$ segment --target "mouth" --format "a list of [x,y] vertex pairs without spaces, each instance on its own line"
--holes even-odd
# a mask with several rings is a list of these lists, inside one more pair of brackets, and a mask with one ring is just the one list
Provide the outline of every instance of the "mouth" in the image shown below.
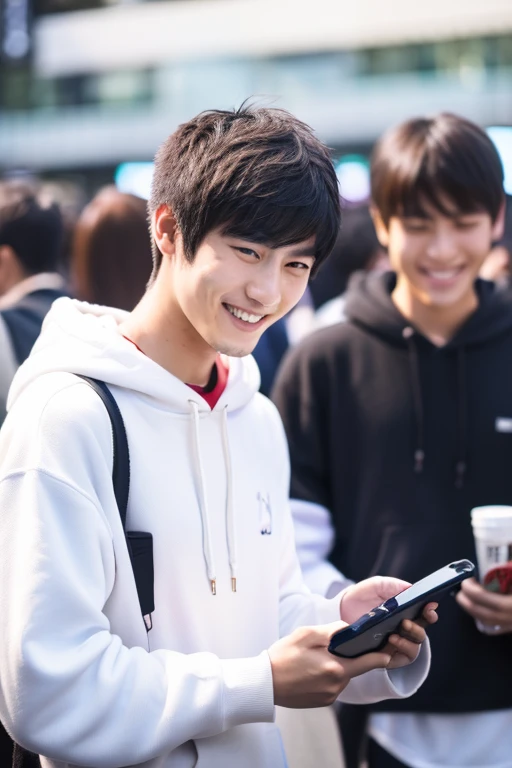
[[438,285],[449,285],[453,284],[465,269],[465,265],[459,265],[459,266],[443,269],[436,269],[420,268],[420,272],[432,282]]
[[223,303],[223,306],[235,321],[238,327],[241,327],[245,330],[251,330],[259,328],[264,321],[267,315],[256,314],[227,303]]

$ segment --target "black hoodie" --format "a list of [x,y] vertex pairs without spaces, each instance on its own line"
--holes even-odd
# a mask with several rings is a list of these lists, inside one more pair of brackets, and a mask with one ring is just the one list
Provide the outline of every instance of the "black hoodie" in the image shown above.
[[[480,504],[512,504],[512,432],[499,430],[512,424],[512,296],[496,292],[490,283],[478,281],[479,307],[449,343],[439,349],[408,323],[390,300],[395,281],[393,273],[368,277],[351,287],[344,307],[349,321],[314,333],[288,355],[279,374],[273,394],[287,430],[292,464],[291,497],[325,506],[331,513],[336,535],[331,561],[345,576],[357,581],[377,573],[415,581],[453,560],[476,557],[469,511]],[[439,608],[440,622],[428,630],[432,646],[432,666],[428,679],[412,698],[375,705],[376,710],[411,712],[465,712],[512,708],[512,634],[488,637],[477,630],[473,619],[448,597]]]

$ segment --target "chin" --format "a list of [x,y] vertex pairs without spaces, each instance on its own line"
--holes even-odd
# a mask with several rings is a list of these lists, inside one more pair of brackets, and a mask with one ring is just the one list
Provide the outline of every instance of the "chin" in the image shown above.
[[244,357],[252,353],[255,347],[257,342],[252,344],[248,344],[244,346],[235,343],[231,343],[223,341],[216,344],[210,345],[219,353],[230,357],[239,358]]

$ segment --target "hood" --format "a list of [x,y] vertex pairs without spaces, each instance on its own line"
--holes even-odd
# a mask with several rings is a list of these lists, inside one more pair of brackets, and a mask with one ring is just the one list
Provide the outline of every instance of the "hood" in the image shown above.
[[[11,386],[7,405],[9,409],[23,391],[39,376],[53,372],[67,372],[85,375],[153,398],[161,405],[176,413],[190,413],[190,400],[196,404],[199,411],[210,411],[210,407],[200,395],[141,352],[118,332],[118,325],[129,315],[124,311],[86,303],[66,298],[61,298],[55,301],[45,319],[41,333],[28,358],[17,371]],[[260,380],[258,368],[251,355],[243,358],[229,358],[229,376],[226,388],[214,409],[233,411],[243,407],[259,388]]]
[[[402,315],[392,302],[391,295],[396,283],[396,275],[392,271],[379,274],[358,273],[351,281],[346,296],[345,313],[348,318],[377,336],[401,346],[405,346],[407,342],[403,331],[411,325]],[[512,328],[512,304],[509,296],[506,292],[498,290],[493,283],[478,279],[476,283],[476,288],[479,299],[479,306],[464,325],[445,347],[468,346],[484,342]],[[416,335],[421,335],[420,331],[415,331]]]

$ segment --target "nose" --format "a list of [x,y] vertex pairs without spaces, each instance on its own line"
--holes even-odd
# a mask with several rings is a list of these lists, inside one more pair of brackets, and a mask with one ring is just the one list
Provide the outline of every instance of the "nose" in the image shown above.
[[431,238],[427,248],[427,255],[433,259],[444,262],[449,261],[457,252],[456,234],[448,227],[441,227],[436,229]]
[[249,299],[268,311],[276,310],[281,301],[281,270],[279,265],[273,264],[270,261],[261,263],[255,271],[246,287],[246,294]]

